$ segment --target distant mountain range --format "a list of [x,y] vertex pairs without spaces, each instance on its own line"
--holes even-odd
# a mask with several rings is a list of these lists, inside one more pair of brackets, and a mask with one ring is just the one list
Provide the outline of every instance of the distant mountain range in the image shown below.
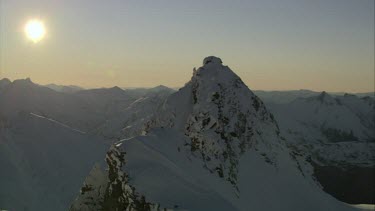
[[[301,89],[299,90],[270,91],[260,90],[254,90],[253,92],[265,102],[270,103],[276,103],[280,104],[289,103],[298,98],[305,98],[315,96],[317,96],[323,92],[319,92],[305,89]],[[136,87],[121,87],[121,89],[126,90],[130,90],[140,95],[161,90],[177,90],[181,87],[169,87],[162,85],[150,88]],[[48,84],[43,86],[45,86],[49,88],[58,92],[68,93],[72,93],[84,90],[92,90],[92,88],[89,89],[74,85],[66,85]],[[329,94],[335,96],[341,96],[347,94],[355,95],[359,97],[364,97],[368,96],[371,97],[375,97],[375,92],[352,93],[342,92],[326,92]],[[12,82],[8,78],[3,78],[0,82],[0,88]],[[106,89],[104,88],[94,88],[97,89]]]
[[[320,95],[323,92],[319,92],[308,90],[304,90],[303,89],[299,90],[277,91],[269,91],[255,90],[254,93],[260,97],[264,102],[269,103],[273,103],[282,104],[289,103],[299,98],[306,98]],[[327,93],[334,96],[341,96],[346,94],[350,94],[355,95],[359,97],[364,97],[368,96],[374,98],[375,96],[375,92],[359,93],[353,93],[337,92],[333,92],[331,93]]]
[[83,90],[84,89],[78,86],[71,85],[67,86],[61,85],[51,84],[47,84],[49,85],[44,85],[47,87],[56,91],[61,92],[68,93],[72,93]]
[[[95,163],[104,163],[103,157],[111,144],[118,140],[125,125],[134,118],[141,119],[148,114],[131,109],[135,101],[148,97],[153,103],[150,107],[163,100],[172,90],[149,89],[139,93],[135,91],[125,91],[117,87],[99,89],[70,91],[66,92],[62,89],[58,91],[34,83],[29,79],[16,80],[12,82],[3,78],[0,82],[0,164],[1,168],[0,175],[0,209],[13,210],[67,210],[74,199],[85,177]],[[133,111],[128,113],[127,108]]]
[[185,86],[177,90],[162,86],[151,88],[124,89],[119,87],[92,89],[84,89],[74,86],[63,86],[51,84],[44,86],[36,84],[29,79],[11,81],[7,79],[0,80],[0,167],[0,209],[15,210],[172,210],[360,210],[348,204],[374,204],[375,150],[375,102],[374,93],[351,94],[316,92],[307,90],[287,91],[251,91],[234,72],[217,57],[206,57],[201,68],[194,69],[192,78]]

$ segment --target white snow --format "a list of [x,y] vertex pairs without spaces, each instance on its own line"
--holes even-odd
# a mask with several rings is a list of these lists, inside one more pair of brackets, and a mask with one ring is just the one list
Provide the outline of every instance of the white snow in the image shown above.
[[[179,209],[194,210],[310,210],[352,210],[350,206],[340,202],[323,192],[320,188],[303,177],[294,166],[286,152],[281,152],[278,158],[279,167],[275,168],[265,162],[259,152],[251,150],[241,159],[239,183],[239,198],[230,185],[215,175],[210,173],[202,167],[201,161],[187,152],[182,147],[187,138],[173,129],[155,129],[146,136],[134,138],[123,142],[120,149],[126,152],[126,164],[122,169],[129,174],[131,185],[135,187],[137,192],[144,194],[147,200],[159,203],[164,207],[173,207],[177,204]],[[179,146],[181,151],[178,151]]]
[[57,124],[66,128],[68,128],[74,131],[78,132],[82,134],[85,134],[86,132],[76,129],[72,128],[65,124],[59,122],[50,118],[49,118],[39,115],[32,113],[30,113],[30,115],[40,118],[45,119],[52,122]]
[[101,162],[108,146],[101,138],[87,134],[80,133],[55,122],[37,117],[36,119],[34,115],[26,114],[15,117],[11,120],[8,128],[0,128],[0,165],[2,170],[0,170],[0,207],[5,209],[14,210],[66,210],[74,199],[85,177],[95,162]]
[[375,204],[360,204],[356,205],[350,205],[356,208],[359,208],[360,210],[367,211],[374,211],[375,209]]
[[[290,103],[284,104],[268,104],[280,127],[282,135],[285,137],[289,145],[298,148],[298,151],[312,155],[316,162],[323,160],[327,161],[324,165],[331,164],[336,165],[340,163],[344,163],[362,166],[374,166],[375,152],[375,132],[373,129],[375,126],[375,110],[372,104],[358,97],[351,95],[339,96],[333,97],[326,93],[322,93],[320,96],[305,98],[300,98]],[[352,133],[358,140],[336,140],[337,142],[333,142],[326,137],[322,132],[326,129],[333,129],[345,132],[348,134]]]

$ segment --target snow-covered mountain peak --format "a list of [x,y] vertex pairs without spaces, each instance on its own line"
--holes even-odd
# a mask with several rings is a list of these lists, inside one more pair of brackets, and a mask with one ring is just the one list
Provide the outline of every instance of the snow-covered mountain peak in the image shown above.
[[191,80],[192,81],[196,80],[197,79],[207,84],[206,87],[211,87],[216,85],[220,83],[221,84],[225,84],[231,86],[241,80],[228,66],[224,66],[221,59],[217,57],[211,56],[207,57],[203,60],[203,66],[193,70],[193,76]]
[[123,93],[124,91],[124,90],[117,86],[113,86],[115,87],[109,88],[109,90],[114,92]]
[[[222,65],[221,59],[214,57],[207,57],[200,68],[194,70],[191,80],[183,87],[168,97],[148,118],[142,135],[133,132],[134,137],[122,140],[114,144],[108,152],[106,158],[108,166],[107,175],[93,172],[89,178],[103,178],[103,182],[85,182],[84,190],[71,207],[71,211],[80,210],[161,210],[165,208],[180,210],[347,210],[344,206],[323,194],[311,177],[311,167],[297,154],[293,154],[279,135],[279,128],[272,115],[261,101],[229,67]],[[149,101],[150,97],[142,97],[128,107],[126,111],[134,111],[137,105]],[[136,124],[126,127],[126,133],[131,133]],[[315,97],[313,106],[320,105]]]
[[184,145],[192,154],[201,158],[205,167],[211,172],[215,172],[235,186],[237,178],[237,166],[242,155],[250,149],[264,149],[263,154],[266,160],[272,163],[273,149],[279,145],[278,127],[272,116],[268,111],[262,101],[254,94],[230,68],[222,65],[221,59],[214,57],[208,57],[204,59],[203,66],[194,71],[192,79],[182,88],[167,99],[161,110],[152,121],[147,124],[146,131],[151,128],[160,127],[170,127],[182,132],[191,140]]
[[203,61],[203,65],[210,64],[208,63],[218,64],[222,64],[222,60],[220,58],[213,56],[210,56],[206,57]]
[[323,91],[318,95],[305,98],[301,97],[302,98],[298,98],[292,103],[296,104],[305,103],[312,103],[317,106],[319,107],[323,105],[326,106],[340,105],[340,101],[336,98],[327,93],[328,92]]
[[152,93],[153,92],[162,91],[172,91],[172,89],[166,86],[162,85],[158,85],[158,86],[151,88]]
[[[193,78],[197,76],[205,76],[210,77],[208,81],[215,81],[215,79],[222,79],[226,78],[229,80],[233,79],[233,78],[237,79],[239,77],[238,76],[234,74],[232,70],[222,64],[222,60],[220,58],[212,56],[208,56],[210,57],[206,57],[203,61],[203,66],[194,71]],[[215,78],[215,76],[219,76],[219,75],[223,78]]]

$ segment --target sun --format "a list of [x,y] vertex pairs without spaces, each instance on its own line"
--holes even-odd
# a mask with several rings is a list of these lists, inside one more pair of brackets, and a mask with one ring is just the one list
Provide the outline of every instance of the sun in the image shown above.
[[24,29],[27,37],[29,39],[35,43],[36,43],[43,39],[45,35],[46,31],[45,27],[42,21],[41,21],[37,19],[32,19],[34,20],[29,20],[26,24]]

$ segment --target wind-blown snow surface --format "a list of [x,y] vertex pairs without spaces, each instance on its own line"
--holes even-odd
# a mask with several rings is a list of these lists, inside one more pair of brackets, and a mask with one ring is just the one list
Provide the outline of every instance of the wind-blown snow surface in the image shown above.
[[160,203],[162,207],[173,208],[176,204],[179,209],[196,210],[313,210],[344,210],[348,208],[322,192],[320,188],[304,177],[298,170],[286,151],[280,153],[276,158],[278,163],[277,167],[271,165],[264,161],[264,157],[254,149],[249,150],[240,160],[238,181],[239,193],[238,197],[230,184],[203,168],[200,159],[191,155],[189,151],[179,152],[178,148],[183,146],[186,141],[186,137],[172,129],[159,129],[146,136],[140,137],[123,142],[119,149],[126,152],[125,158],[126,164],[122,171],[129,172],[130,184],[140,193],[144,195],[149,202]]
[[0,208],[11,210],[66,210],[69,203],[73,198],[84,178],[95,162],[99,162],[108,147],[102,140],[97,137],[88,135],[68,127],[64,127],[60,124],[56,122],[30,114],[24,113],[13,119],[6,122],[0,121],[7,126],[0,129],[0,164],[1,168],[0,175]]
[[[326,194],[308,173],[312,166],[292,155],[279,134],[278,126],[264,105],[228,67],[222,65],[220,59],[215,57],[206,57],[202,67],[195,71],[191,81],[177,92],[171,95],[145,126],[146,135],[124,140],[113,146],[106,157],[109,172],[99,174],[97,169],[90,174],[89,178],[100,178],[99,182],[88,179],[81,190],[81,194],[73,204],[70,210],[158,210],[165,208],[180,210],[348,210],[355,209]],[[108,184],[103,185],[103,174]]]

